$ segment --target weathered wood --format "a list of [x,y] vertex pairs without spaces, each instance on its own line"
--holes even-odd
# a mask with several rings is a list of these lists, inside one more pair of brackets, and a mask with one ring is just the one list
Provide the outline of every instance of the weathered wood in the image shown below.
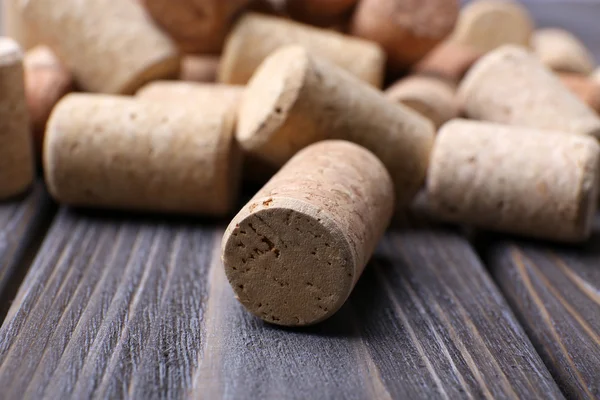
[[561,398],[561,393],[468,244],[455,233],[418,229],[388,235],[348,304],[332,319],[311,329],[289,330],[272,327],[251,316],[237,303],[226,280],[220,258],[219,245],[222,229],[212,224],[190,224],[86,215],[61,209],[0,331],[0,385],[3,399],[32,398],[354,398],[509,398],[528,397]]
[[[596,233],[584,247],[564,247],[521,240],[497,239],[486,246],[485,253],[493,275],[550,371],[567,397],[595,399],[600,397],[600,233]],[[597,225],[600,229],[600,218]]]

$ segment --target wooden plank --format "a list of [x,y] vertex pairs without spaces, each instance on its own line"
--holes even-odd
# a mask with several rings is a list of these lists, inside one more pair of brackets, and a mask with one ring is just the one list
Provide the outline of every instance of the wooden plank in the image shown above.
[[562,398],[561,393],[467,242],[452,232],[413,230],[388,235],[348,304],[334,318],[318,326],[301,330],[282,329],[264,324],[244,311],[234,298],[223,272],[219,251],[222,229],[210,224],[191,224],[87,215],[61,210],[0,331],[0,385],[3,399],[38,398],[350,398],[510,398],[527,397]]
[[487,245],[485,251],[492,273],[552,374],[568,398],[600,399],[600,219],[597,219],[597,232],[587,244],[581,247],[567,247],[522,240],[498,239]]

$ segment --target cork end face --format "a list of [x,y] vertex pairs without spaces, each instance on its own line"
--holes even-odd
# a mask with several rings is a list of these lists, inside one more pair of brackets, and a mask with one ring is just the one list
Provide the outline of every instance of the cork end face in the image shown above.
[[348,242],[337,226],[312,206],[287,199],[267,198],[262,198],[249,204],[242,218],[236,217],[228,229],[223,240],[223,260],[227,277],[239,301],[251,312],[267,322],[284,326],[304,326],[318,323],[332,316],[345,302],[353,287],[356,273],[352,254]]
[[23,59],[23,53],[18,43],[12,39],[8,37],[0,37],[0,66],[12,65],[22,61]]
[[299,46],[289,46],[277,51],[267,58],[259,68],[248,84],[243,96],[238,117],[237,138],[244,149],[250,152],[264,143],[283,125],[296,101],[301,90],[306,76],[309,64],[309,56],[307,51]]

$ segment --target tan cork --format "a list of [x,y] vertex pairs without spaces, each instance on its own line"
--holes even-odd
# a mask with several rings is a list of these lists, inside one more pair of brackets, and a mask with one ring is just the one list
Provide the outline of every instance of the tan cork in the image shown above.
[[26,22],[34,26],[43,42],[49,46],[73,73],[79,85],[86,91],[116,94],[130,94],[147,82],[158,79],[164,79],[177,76],[179,72],[179,56],[174,43],[151,22],[141,5],[133,1],[77,0],[27,0],[19,3]]
[[593,71],[595,64],[592,55],[582,42],[574,35],[566,30],[554,28],[536,30],[532,38],[532,45],[534,52],[544,65],[555,71],[576,73],[588,75]]
[[295,44],[303,46],[314,54],[324,58],[348,71],[362,80],[376,87],[382,87],[385,65],[385,56],[382,49],[377,45],[371,42],[347,36],[331,31],[312,27],[281,18],[277,18],[248,12],[237,24],[229,36],[225,48],[221,61],[218,77],[219,82],[234,84],[246,84],[263,61],[273,52],[282,47]]
[[445,79],[453,83],[458,84],[476,61],[481,57],[482,53],[472,47],[449,41],[444,41],[436,47],[412,68],[413,73],[425,75],[430,75]]
[[386,97],[393,102],[401,104],[412,109],[428,119],[435,125],[436,129],[449,120],[459,116],[459,108],[455,98],[455,94],[456,88],[447,82],[434,77],[426,76],[410,76],[399,81],[385,91]]
[[466,120],[454,120],[443,126],[439,132],[433,152],[427,182],[427,194],[429,206],[437,216],[446,221],[468,224],[482,228],[533,237],[568,242],[582,241],[589,238],[592,220],[597,204],[600,149],[595,139],[590,137]]
[[559,131],[567,133],[584,134],[600,137],[600,120],[595,112],[560,82],[559,78],[539,61],[536,56],[519,46],[506,45],[481,58],[471,69],[460,85],[458,92],[459,103],[469,118],[518,126]]
[[350,32],[354,35],[380,43],[387,53],[389,66],[395,70],[405,69],[417,62],[452,32],[459,13],[459,0],[422,0],[418,1],[392,0],[362,0],[357,7],[351,25]]
[[570,73],[560,73],[559,76],[563,84],[568,88],[581,100],[598,113],[600,113],[600,82],[597,82],[583,75]]
[[52,196],[61,203],[78,206],[209,215],[221,215],[230,212],[236,200],[240,158],[235,144],[231,114],[223,108],[199,108],[192,112],[180,106],[109,95],[69,94],[55,108],[48,123],[44,148],[44,166],[47,185]]
[[307,23],[320,26],[329,26],[341,22],[347,18],[355,5],[357,4],[358,0],[288,0],[287,7],[289,14],[295,19]]
[[599,85],[600,83],[600,67],[598,68],[596,68],[592,74],[591,73],[590,77],[593,81],[598,83]]
[[460,44],[470,46],[482,52],[486,53],[504,45],[511,44],[529,47],[534,27],[533,21],[526,8],[516,1],[508,0],[479,0],[470,3],[461,10],[458,22],[450,40]]
[[391,102],[379,91],[323,59],[313,56],[300,46],[291,46],[277,51],[264,62],[250,82],[243,96],[238,117],[237,139],[245,150],[275,166],[281,166],[297,152],[309,144],[326,139],[340,139],[358,143],[376,154],[388,168],[396,186],[397,199],[400,206],[408,203],[423,183],[435,134],[433,124],[425,118],[408,108]]
[[222,243],[222,256],[226,274],[238,300],[252,313],[270,323],[288,326],[300,326],[314,324],[331,317],[346,301],[391,219],[394,201],[392,182],[385,168],[375,156],[360,146],[345,141],[325,141],[307,147],[290,160],[256,195],[237,215],[226,230]]
[[70,71],[65,67],[51,50],[46,46],[41,45],[33,48],[26,53],[24,59],[25,87],[27,101],[33,132],[34,142],[37,153],[41,155],[43,144],[43,140],[46,124],[52,110],[61,98],[73,89],[73,77]]
[[24,21],[18,5],[19,0],[0,0],[2,9],[0,14],[2,17],[1,26],[4,31],[4,35],[10,37],[18,43],[23,50],[28,50],[39,44],[39,41],[36,34],[31,26]]
[[23,59],[22,51],[16,41],[7,37],[0,37],[0,201],[22,193],[32,184],[34,177],[34,161],[33,150],[24,84]]
[[179,79],[185,81],[207,83],[216,82],[220,58],[218,56],[204,55],[185,55],[182,59]]

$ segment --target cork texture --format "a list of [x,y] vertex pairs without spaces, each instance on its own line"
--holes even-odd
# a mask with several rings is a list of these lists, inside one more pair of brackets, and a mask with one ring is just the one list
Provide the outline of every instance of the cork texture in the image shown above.
[[412,109],[431,121],[435,125],[436,129],[449,120],[459,116],[459,108],[455,98],[455,87],[451,84],[434,77],[422,76],[410,76],[397,82],[385,91],[386,97],[393,102],[403,105]]
[[316,55],[324,58],[355,75],[360,79],[376,87],[381,87],[383,82],[385,66],[385,55],[382,49],[374,43],[360,39],[347,36],[331,31],[312,27],[281,18],[266,16],[248,12],[237,24],[229,36],[221,60],[218,76],[220,82],[232,84],[246,84],[263,61],[276,50],[282,47],[295,44],[303,46]]
[[491,51],[501,46],[510,44],[529,47],[534,27],[534,23],[526,8],[516,1],[508,0],[479,0],[470,3],[461,10],[456,27],[451,36],[451,41],[464,45],[470,46],[484,53]]
[[596,113],[560,82],[559,78],[542,64],[533,54],[521,47],[509,45],[500,48],[486,55],[474,65],[460,85],[458,92],[459,101],[465,113],[469,118],[525,127],[554,130],[569,133],[589,135],[600,137],[600,120]]
[[310,325],[324,320],[334,314],[347,299],[390,221],[394,203],[392,182],[385,168],[374,155],[357,145],[341,141],[325,141],[310,146],[300,152],[275,175],[237,215],[226,230],[222,244],[224,266],[229,281],[238,299],[248,310],[264,320],[275,324],[291,326]]
[[175,105],[137,101],[131,98],[106,95],[71,94],[62,99],[53,112],[48,123],[44,151],[44,163],[47,186],[53,197],[61,203],[77,206],[210,215],[228,214],[236,200],[240,158],[233,139],[233,122],[230,114],[222,108],[189,110]]
[[417,62],[453,31],[459,12],[459,0],[424,0],[416,1],[394,0],[362,0],[358,5],[351,24],[350,32],[354,35],[379,43],[386,51],[388,58],[388,65],[395,70],[405,69]]
[[532,45],[534,52],[544,65],[555,71],[576,73],[588,75],[593,71],[595,65],[593,56],[579,39],[571,33],[563,29],[551,28],[537,30],[532,37]]
[[72,71],[79,85],[86,91],[114,94],[131,94],[145,83],[152,80],[176,77],[179,72],[179,57],[175,44],[151,22],[141,5],[133,1],[77,0],[26,0],[19,3],[26,22],[34,26],[42,41],[49,46]]
[[427,198],[432,211],[441,219],[493,230],[558,241],[571,242],[583,241],[589,237],[593,215],[597,204],[600,149],[595,139],[590,137],[464,120],[454,120],[443,126],[439,132],[432,156],[427,183]]
[[219,63],[219,56],[201,55],[185,55],[182,59],[179,79],[185,81],[208,83],[216,82]]
[[243,148],[250,153],[276,166],[282,165],[298,151],[309,144],[326,139],[343,139],[362,145],[378,156],[388,168],[396,186],[396,195],[399,207],[408,204],[423,182],[435,133],[433,124],[425,118],[408,108],[391,102],[379,91],[357,79],[343,70],[324,60],[311,55],[304,49],[298,46],[291,46],[278,51],[268,58],[250,82],[243,96],[238,117],[237,138]]
[[482,53],[471,47],[450,41],[445,41],[437,46],[412,68],[412,72],[417,74],[430,75],[445,79],[457,85],[476,61],[481,57]]
[[561,82],[575,94],[579,99],[585,103],[597,113],[600,113],[600,82],[597,82],[583,75],[571,73],[560,73],[559,75]]

